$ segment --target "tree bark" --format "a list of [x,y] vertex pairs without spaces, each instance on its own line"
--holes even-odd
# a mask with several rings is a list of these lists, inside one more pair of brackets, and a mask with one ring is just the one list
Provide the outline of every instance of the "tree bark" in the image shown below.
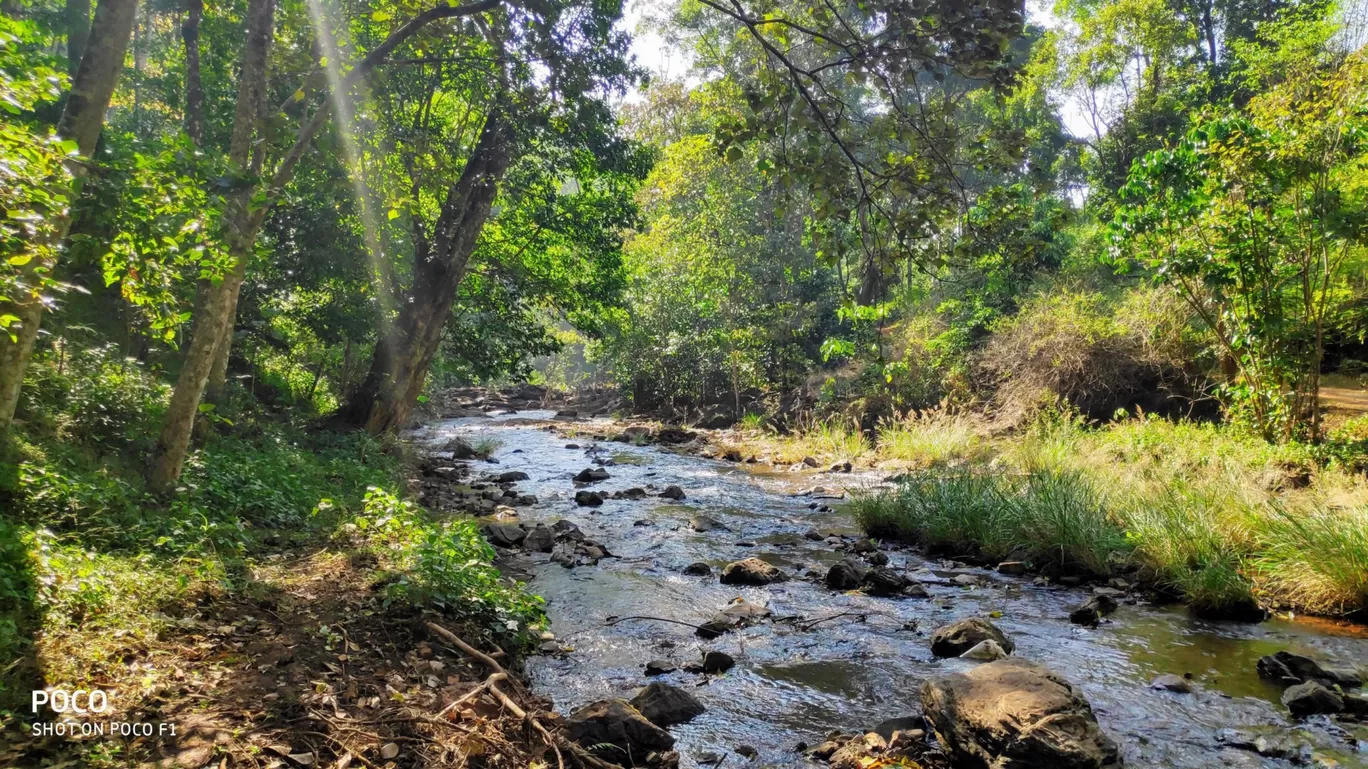
[[65,18],[67,34],[67,53],[69,74],[73,76],[77,73],[84,54],[90,33],[90,21],[91,5],[90,0],[67,0],[65,7]]
[[202,143],[204,122],[203,109],[204,95],[200,72],[200,53],[199,30],[204,8],[203,0],[186,0],[187,17],[180,28],[186,57],[185,104],[185,131],[196,147],[200,147]]
[[[57,128],[58,135],[76,142],[79,155],[89,157],[94,153],[112,95],[122,68],[133,26],[137,0],[99,0],[85,48]],[[11,301],[0,302],[0,315],[11,314],[19,318],[18,328],[10,328],[16,337],[0,332],[0,434],[6,433],[12,423],[26,369],[38,335],[43,309],[43,298],[38,290],[40,271],[54,266],[35,259],[29,263],[24,280],[32,289],[27,296],[20,296]],[[54,248],[64,240],[70,226],[70,216],[64,213],[58,220],[43,249]],[[85,175],[85,166],[72,162],[68,167],[74,178]]]
[[377,435],[402,427],[422,390],[430,366],[440,344],[443,329],[483,227],[490,214],[499,184],[511,161],[512,130],[507,118],[497,106],[486,120],[481,136],[457,182],[450,188],[431,237],[418,239],[411,292],[391,333],[378,341],[368,376],[338,415],[342,420]]
[[[261,220],[250,207],[257,185],[247,185],[229,199],[225,212],[229,250],[235,268],[207,291],[164,421],[148,477],[149,487],[155,492],[169,491],[180,477],[203,393],[223,337],[230,332],[237,298],[253,248]],[[266,62],[272,36],[275,0],[250,0],[247,13],[247,38],[244,46],[229,156],[232,166],[254,176],[260,175],[261,155],[252,151],[266,84]]]
[[[330,102],[326,99],[300,127],[294,144],[279,163],[266,188],[266,204],[251,206],[259,185],[247,185],[227,202],[224,218],[233,270],[206,293],[162,429],[148,475],[148,486],[155,492],[165,492],[173,488],[181,473],[201,401],[218,357],[227,355],[238,297],[257,236],[271,205],[291,179],[299,161],[331,112]],[[261,144],[254,149],[255,125],[264,112],[266,54],[271,38],[274,0],[249,0],[247,30],[229,158],[237,168],[251,167],[251,176],[259,176],[265,160]],[[350,71],[338,89],[345,93],[386,58],[393,50],[432,21],[475,15],[498,7],[502,0],[478,0],[460,6],[442,5],[419,14],[390,35]]]

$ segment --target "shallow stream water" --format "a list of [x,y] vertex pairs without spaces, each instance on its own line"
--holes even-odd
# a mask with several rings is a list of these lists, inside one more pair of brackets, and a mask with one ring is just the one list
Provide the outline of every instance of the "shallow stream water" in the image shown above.
[[[935,659],[928,650],[931,631],[960,618],[989,615],[1017,644],[1016,654],[1046,664],[1079,686],[1093,706],[1101,726],[1120,744],[1128,767],[1288,767],[1293,763],[1223,746],[1217,733],[1232,727],[1312,746],[1309,765],[1368,767],[1368,727],[1337,724],[1323,718],[1295,723],[1278,702],[1280,690],[1256,677],[1255,661],[1283,648],[1343,665],[1368,665],[1368,630],[1362,626],[1277,619],[1257,624],[1197,620],[1181,608],[1126,603],[1096,630],[1070,625],[1068,611],[1088,597],[1086,589],[1034,586],[1031,580],[965,567],[989,580],[977,588],[927,582],[930,600],[897,600],[842,593],[799,579],[765,587],[736,587],[679,573],[685,565],[700,560],[719,568],[732,561],[755,555],[796,576],[841,560],[831,543],[804,539],[804,531],[859,533],[846,513],[809,510],[810,498],[793,494],[814,485],[849,489],[878,482],[878,476],[801,473],[716,461],[656,447],[600,442],[591,456],[589,433],[608,430],[606,425],[578,422],[580,449],[566,449],[567,439],[526,421],[551,417],[550,412],[523,412],[514,416],[437,422],[417,432],[415,441],[437,445],[455,435],[495,438],[502,443],[487,471],[522,470],[531,477],[517,488],[540,502],[519,512],[526,523],[569,519],[617,557],[569,570],[536,553],[531,588],[546,598],[553,631],[571,653],[530,659],[529,680],[564,713],[604,697],[628,697],[652,679],[688,688],[707,708],[706,714],[673,729],[683,767],[695,767],[707,753],[726,755],[726,767],[748,764],[733,748],[747,744],[759,750],[754,767],[811,765],[794,746],[817,743],[831,730],[866,731],[882,720],[916,712],[921,681],[978,663]],[[642,619],[609,624],[609,618],[645,615],[700,624],[738,597],[771,608],[776,619],[704,642],[687,627]],[[687,499],[608,500],[599,508],[576,507],[571,477],[596,457],[612,460],[609,479],[590,487],[605,493],[637,486],[657,492],[672,483],[683,487]],[[725,651],[738,661],[727,675],[707,677],[681,671],[648,680],[642,670],[649,660],[670,659],[682,666],[711,648]],[[902,548],[888,552],[893,567],[949,574],[943,562]],[[1149,690],[1150,680],[1162,673],[1192,674],[1194,692],[1181,694]],[[730,529],[693,532],[689,519],[703,513]],[[830,619],[807,628],[783,618]]]

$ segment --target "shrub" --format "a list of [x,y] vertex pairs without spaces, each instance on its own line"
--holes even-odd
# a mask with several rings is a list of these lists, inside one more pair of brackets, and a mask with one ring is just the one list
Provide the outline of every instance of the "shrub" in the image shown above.
[[544,624],[543,599],[526,591],[521,584],[507,584],[492,563],[496,554],[471,519],[434,522],[419,507],[375,486],[365,493],[363,513],[352,520],[347,529],[360,533],[364,540],[387,556],[398,578],[388,586],[391,594],[417,604],[433,606],[461,618],[479,622],[488,627],[500,629],[522,648],[533,641],[532,631]]
[[1179,413],[1189,409],[1200,386],[1185,371],[1189,356],[1182,340],[1187,321],[1179,305],[1165,302],[1147,303],[1133,295],[1123,298],[1121,315],[1104,295],[1078,288],[1054,287],[1025,301],[1019,313],[994,324],[991,336],[977,360],[978,372],[996,386],[995,402],[1002,419],[1009,424],[1021,424],[1042,407],[1067,404],[1093,419],[1110,418],[1117,410],[1138,407],[1144,412]]

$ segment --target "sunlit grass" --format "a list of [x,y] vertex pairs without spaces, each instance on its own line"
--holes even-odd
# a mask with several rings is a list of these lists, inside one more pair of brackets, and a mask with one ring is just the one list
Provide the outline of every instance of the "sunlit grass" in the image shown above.
[[934,467],[979,460],[987,454],[989,446],[982,433],[981,427],[968,417],[934,412],[919,417],[912,416],[882,425],[878,430],[877,453],[882,458],[905,462],[915,467]]
[[1368,509],[1340,510],[1316,508],[1299,511],[1277,509],[1256,519],[1255,534],[1262,546],[1255,560],[1256,573],[1265,583],[1262,588],[1296,606],[1320,613],[1344,613],[1368,607]]

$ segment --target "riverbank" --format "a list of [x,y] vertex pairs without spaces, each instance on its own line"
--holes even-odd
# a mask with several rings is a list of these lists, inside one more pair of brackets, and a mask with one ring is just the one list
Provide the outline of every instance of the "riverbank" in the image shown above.
[[[1281,767],[1312,753],[1348,767],[1365,763],[1357,748],[1368,736],[1349,714],[1334,720],[1289,718],[1284,684],[1259,677],[1259,659],[1283,651],[1312,656],[1330,666],[1352,666],[1368,653],[1358,625],[1272,621],[1256,624],[1196,620],[1180,607],[1158,603],[1136,586],[1103,589],[1117,606],[1095,624],[1074,624],[1070,615],[1095,597],[1093,586],[1001,573],[890,541],[868,542],[839,504],[844,490],[882,482],[885,470],[777,466],[728,460],[719,435],[667,426],[559,418],[544,410],[438,422],[414,435],[420,445],[498,444],[489,460],[470,460],[477,483],[515,477],[512,499],[535,498],[537,503],[515,507],[487,531],[509,563],[528,574],[530,588],[546,598],[557,647],[527,660],[530,684],[572,720],[613,712],[602,703],[641,697],[643,687],[661,683],[688,693],[703,711],[667,728],[682,767],[734,765],[821,767],[910,757],[923,766],[942,766],[948,753],[922,724],[925,685],[982,669],[984,662],[938,655],[937,630],[973,618],[990,619],[1015,646],[1014,657],[1040,663],[1078,687],[1129,766],[1202,769],[1216,765]],[[868,737],[874,754],[829,751],[893,718],[889,729],[906,731],[895,751]],[[1165,675],[1184,680],[1174,690],[1150,688]],[[832,572],[866,576],[831,588]]]
[[[337,433],[272,417],[263,411],[235,413],[232,435],[215,436],[189,466],[182,488],[169,500],[146,493],[130,454],[147,441],[145,408],[104,414],[120,432],[97,439],[80,429],[89,412],[54,415],[52,433],[36,422],[15,438],[5,465],[0,544],[0,766],[146,767],[447,765],[458,751],[521,766],[554,759],[553,750],[513,709],[544,719],[548,703],[531,695],[502,665],[512,668],[541,641],[544,622],[540,600],[501,575],[475,521],[432,513],[413,502],[420,477],[433,469],[399,442],[381,442],[360,433]],[[109,703],[102,713],[33,712],[30,692],[100,690]],[[486,659],[458,648],[435,627],[451,632]]]
[[788,437],[750,428],[714,434],[718,453],[768,463],[822,467],[846,462],[884,472],[897,485],[858,495],[850,510],[869,534],[916,543],[938,552],[989,564],[1012,559],[1044,575],[1106,579],[1119,576],[1138,580],[1214,616],[1258,617],[1266,610],[1363,617],[1368,605],[1368,482],[1362,474],[1360,436],[1347,432],[1325,446],[1273,445],[1229,427],[1145,418],[1126,419],[1094,427],[1066,418],[1044,419],[1025,429],[1002,434],[970,416],[935,413],[881,427],[873,442],[851,428],[829,423]]

